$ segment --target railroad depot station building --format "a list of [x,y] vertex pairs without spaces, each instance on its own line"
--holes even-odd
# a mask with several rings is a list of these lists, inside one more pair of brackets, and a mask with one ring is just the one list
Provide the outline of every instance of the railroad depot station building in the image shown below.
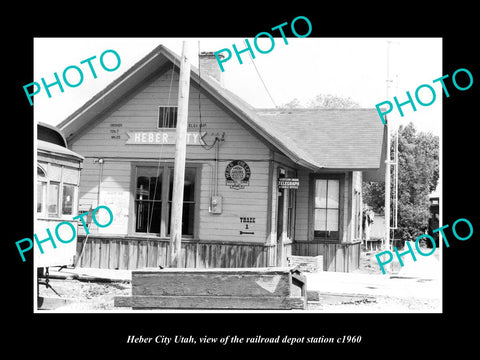
[[[285,266],[288,255],[323,256],[324,271],[351,271],[358,268],[362,235],[362,180],[382,180],[384,171],[386,127],[381,122],[375,109],[256,109],[222,86],[220,70],[212,53],[202,53],[200,57],[200,71],[192,65],[189,100],[187,145],[182,226],[182,266],[195,268]],[[79,265],[83,267],[131,269],[168,266],[171,207],[180,56],[160,45],[57,126],[68,141],[68,149],[84,157],[78,193],[78,214],[101,205],[108,206],[115,217],[108,227],[100,228],[91,223],[88,238],[82,226],[78,226],[77,257],[84,246]]]

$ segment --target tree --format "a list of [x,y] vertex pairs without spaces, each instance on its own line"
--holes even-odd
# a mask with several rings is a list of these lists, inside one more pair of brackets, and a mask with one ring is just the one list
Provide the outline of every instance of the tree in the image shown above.
[[307,104],[307,108],[339,108],[343,109],[354,108],[359,108],[359,104],[352,100],[350,97],[346,98],[335,95],[329,94],[319,94]]
[[282,105],[282,107],[293,109],[294,108],[311,108],[309,109],[328,108],[330,109],[335,108],[343,109],[350,108],[359,108],[359,104],[351,99],[350,97],[346,98],[340,96],[329,94],[319,94],[312,99],[308,101],[306,106],[302,106],[299,100],[296,98]]
[[[398,229],[395,237],[404,240],[414,240],[427,229],[430,215],[429,208],[430,204],[428,196],[437,186],[439,175],[439,138],[430,133],[421,132],[417,133],[414,125],[411,121],[407,126],[400,126],[398,137],[398,161],[399,165],[398,184]],[[372,183],[363,184],[364,202],[370,206],[377,212],[383,212],[385,188],[383,183]],[[392,174],[392,194],[394,194],[393,181],[393,171]],[[392,140],[392,154],[394,144]]]

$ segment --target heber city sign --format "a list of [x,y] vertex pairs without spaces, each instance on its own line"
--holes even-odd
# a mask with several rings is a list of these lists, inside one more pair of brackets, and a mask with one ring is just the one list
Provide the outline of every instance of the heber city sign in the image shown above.
[[[176,144],[176,130],[174,129],[172,130],[166,130],[154,132],[132,132],[128,131],[127,134],[129,138],[127,139],[126,144],[138,144],[142,145],[163,144]],[[200,145],[204,144],[203,138],[206,133],[204,132],[200,133],[198,131],[194,132],[186,132],[186,145]]]

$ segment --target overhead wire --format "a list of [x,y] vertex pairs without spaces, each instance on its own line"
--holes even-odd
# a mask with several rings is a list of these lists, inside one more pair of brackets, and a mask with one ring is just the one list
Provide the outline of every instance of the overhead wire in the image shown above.
[[[277,106],[269,90],[260,73],[253,60],[253,58],[249,52],[251,61],[256,71],[256,72],[260,79],[270,99],[275,107],[276,108]],[[247,46],[245,39],[244,42],[245,46]]]
[[199,79],[198,86],[199,84],[198,98],[199,120],[199,129],[200,145],[206,150],[210,150],[216,145],[219,140],[219,139],[216,135],[214,142],[210,145],[206,144],[206,143],[202,136],[202,131],[203,125],[202,121],[201,102],[201,67],[200,54],[201,56],[200,47],[200,41],[198,41],[198,58],[199,62],[198,67]]

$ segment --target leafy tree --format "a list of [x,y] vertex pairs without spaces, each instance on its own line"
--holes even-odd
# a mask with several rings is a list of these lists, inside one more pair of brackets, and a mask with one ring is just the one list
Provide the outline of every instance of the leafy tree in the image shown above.
[[282,107],[291,109],[295,108],[299,108],[301,107],[300,100],[299,102],[298,98],[295,98],[289,102],[285,103]]
[[343,109],[348,108],[359,108],[359,104],[352,100],[350,97],[346,98],[340,96],[329,94],[319,94],[312,99],[308,101],[306,106],[302,106],[299,100],[296,98],[282,105],[282,107],[293,109],[294,108],[339,108]]
[[359,104],[352,100],[350,97],[346,98],[335,95],[329,94],[319,94],[307,104],[307,108],[339,108],[343,109],[352,108],[359,108]]
[[[437,186],[439,175],[439,138],[430,133],[417,132],[413,123],[411,122],[406,126],[399,126],[398,161],[399,165],[398,184],[398,229],[395,236],[405,240],[414,240],[427,229],[430,215],[429,208],[430,204],[428,196]],[[385,188],[384,183],[371,183],[363,183],[364,202],[370,206],[377,212],[383,212]],[[394,193],[393,170],[392,172],[392,195]],[[394,144],[392,140],[392,154]]]

